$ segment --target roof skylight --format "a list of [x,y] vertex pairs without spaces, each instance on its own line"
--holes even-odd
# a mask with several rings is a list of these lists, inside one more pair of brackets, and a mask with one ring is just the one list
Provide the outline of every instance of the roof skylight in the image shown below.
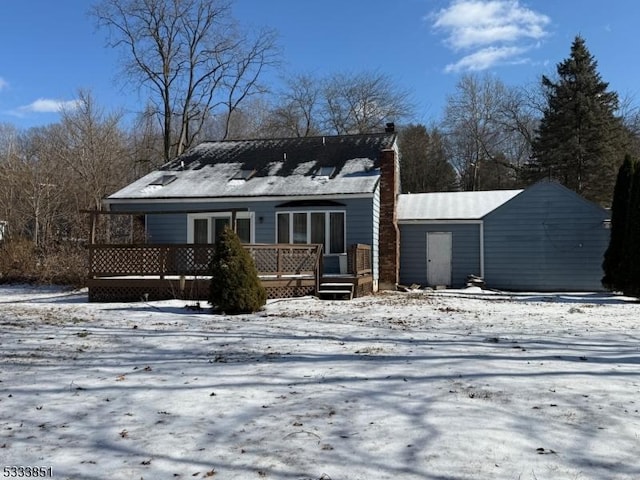
[[333,166],[321,166],[316,169],[314,173],[315,178],[316,177],[327,178],[332,178],[335,173],[337,167]]
[[177,176],[175,175],[167,174],[163,174],[158,177],[149,184],[150,185],[165,186],[176,180]]
[[229,180],[248,180],[254,176],[256,172],[256,169],[241,169]]

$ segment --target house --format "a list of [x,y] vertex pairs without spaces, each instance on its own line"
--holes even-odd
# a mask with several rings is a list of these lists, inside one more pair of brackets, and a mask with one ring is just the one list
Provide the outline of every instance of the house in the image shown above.
[[[370,257],[369,279],[371,292],[386,286],[394,287],[398,280],[398,231],[395,222],[395,204],[399,188],[397,136],[390,124],[384,133],[355,135],[203,142],[156,171],[135,181],[107,198],[104,203],[110,213],[126,213],[143,215],[148,245],[211,245],[226,225],[233,225],[241,240],[248,245],[322,245],[322,275],[327,277],[353,274],[356,268],[349,263],[351,249],[367,250]],[[117,269],[107,268],[99,276],[103,277]],[[111,251],[111,256],[124,254]]]
[[251,253],[270,297],[342,292],[354,295],[395,288],[396,284],[463,287],[470,275],[481,277],[489,288],[509,290],[556,291],[601,290],[602,260],[609,241],[608,212],[555,182],[541,182],[523,190],[399,194],[399,156],[396,133],[390,128],[382,133],[356,135],[205,142],[105,199],[105,207],[110,215],[131,215],[143,219],[145,239],[131,245],[90,245],[89,300],[158,298],[179,293],[186,297],[203,298],[209,286],[201,281],[206,276],[216,237],[226,225],[232,226]]
[[405,194],[398,196],[398,221],[400,232],[400,284],[463,287],[469,275],[481,276],[489,288],[524,291],[592,291],[603,290],[600,281],[603,275],[601,264],[609,241],[608,212],[558,183],[543,181],[523,190]]

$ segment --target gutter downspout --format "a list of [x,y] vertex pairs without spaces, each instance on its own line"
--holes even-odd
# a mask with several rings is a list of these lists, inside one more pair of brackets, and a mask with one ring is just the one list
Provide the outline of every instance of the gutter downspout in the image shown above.
[[479,240],[480,246],[479,244],[480,250],[480,276],[483,280],[485,276],[484,271],[485,267],[484,248],[484,221],[482,220],[479,225],[480,225]]

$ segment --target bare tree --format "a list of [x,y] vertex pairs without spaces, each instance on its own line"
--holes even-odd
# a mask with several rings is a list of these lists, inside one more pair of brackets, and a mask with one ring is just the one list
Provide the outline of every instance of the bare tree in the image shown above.
[[366,133],[382,129],[387,122],[398,122],[411,116],[413,109],[409,93],[396,85],[388,75],[375,72],[364,72],[350,75],[342,73],[333,75],[326,80],[323,92],[323,109],[322,113],[324,128],[337,134],[343,134]]
[[3,220],[7,221],[12,236],[29,238],[35,246],[44,246],[54,237],[58,221],[65,217],[61,207],[65,201],[62,189],[66,180],[50,155],[54,149],[49,139],[52,126],[31,129],[20,136],[10,155],[5,156],[0,168],[3,180],[0,186],[0,204],[4,213]]
[[233,112],[213,116],[204,128],[204,134],[207,139],[211,139],[224,138],[229,139],[264,138],[278,136],[282,136],[282,132],[272,128],[271,123],[271,112],[272,108],[265,96],[256,96],[245,101],[240,107],[233,110]]
[[388,122],[398,122],[411,117],[414,108],[411,102],[409,93],[398,87],[388,75],[367,71],[354,74],[339,73],[317,78],[309,74],[298,74],[289,76],[271,111],[269,120],[263,126],[263,134],[270,135],[299,137],[323,134],[350,134],[367,133],[383,129]]
[[132,171],[133,178],[138,178],[161,166],[164,162],[163,145],[163,135],[161,126],[157,121],[157,117],[155,114],[155,109],[152,104],[148,104],[144,111],[138,114],[129,133],[131,148],[131,154],[133,158]]
[[535,136],[535,132],[540,120],[540,111],[538,107],[538,101],[541,89],[534,90],[523,87],[507,88],[506,94],[501,100],[498,114],[495,119],[496,128],[501,132],[500,150],[495,161],[506,174],[506,182],[513,182],[512,186],[519,187],[526,186],[526,180],[523,172],[531,158],[532,152],[532,143]]
[[14,154],[17,146],[18,135],[18,131],[15,126],[7,123],[0,123],[0,163],[7,158]]
[[253,38],[241,31],[238,24],[231,16],[230,2],[226,0],[102,0],[91,10],[99,25],[110,31],[108,45],[123,49],[127,54],[124,66],[126,77],[148,88],[162,122],[164,159],[168,161],[192,145],[213,113],[223,108],[229,116],[247,98],[264,90],[258,79],[265,69],[275,64],[277,59],[276,36],[271,30],[258,30]]
[[10,218],[14,212],[13,203],[13,190],[10,184],[14,183],[13,166],[17,155],[19,134],[17,130],[13,125],[2,123],[0,126],[0,221],[0,243],[7,238],[9,232],[7,227],[10,223]]
[[61,115],[61,122],[52,128],[49,142],[55,146],[52,154],[57,166],[65,171],[68,179],[73,181],[65,183],[67,192],[75,201],[75,210],[90,209],[101,210],[103,199],[134,178],[128,174],[131,163],[125,136],[119,126],[121,115],[117,113],[106,114],[96,103],[92,95],[85,91],[78,91],[78,108],[73,110],[62,110]]
[[629,149],[632,155],[636,158],[640,158],[640,110],[633,96],[629,95],[625,95],[620,99],[619,114],[622,119],[623,124],[629,138]]
[[45,247],[53,242],[71,238],[78,238],[87,232],[87,217],[80,211],[87,209],[101,209],[103,198],[131,180],[127,172],[131,162],[127,152],[126,137],[118,127],[119,115],[115,114],[105,115],[89,93],[80,91],[78,109],[63,111],[61,122],[43,127],[30,129],[20,136],[10,154],[5,155],[1,165],[3,181],[0,187],[0,205],[10,223],[11,231],[21,236],[32,239],[38,247]]
[[291,75],[286,81],[285,88],[280,97],[277,105],[271,113],[271,119],[267,127],[273,134],[284,136],[305,137],[322,133],[320,115],[322,95],[322,81],[315,78],[309,74]]
[[519,175],[521,167],[529,158],[533,134],[537,120],[533,115],[534,110],[524,90],[509,88],[499,80],[489,76],[479,77],[471,74],[462,76],[456,87],[456,93],[447,98],[443,123],[451,156],[451,161],[458,173],[463,190],[475,190],[513,187],[520,183]]
[[76,109],[61,111],[61,121],[44,127],[32,128],[21,134],[0,156],[0,215],[8,222],[10,235],[3,244],[0,265],[3,275],[15,280],[55,281],[78,284],[86,277],[86,250],[82,247],[89,234],[88,216],[82,211],[88,209],[101,209],[103,198],[131,180],[128,137],[119,129],[119,114],[106,114],[98,107],[90,93],[80,91]]
[[14,232],[17,226],[16,221],[18,217],[15,206],[17,197],[23,189],[19,186],[23,184],[22,183],[18,169],[20,165],[19,158],[19,138],[18,133],[14,127],[3,123],[0,130],[0,180],[0,220],[3,224],[3,240],[6,240],[10,232],[7,228],[9,225]]

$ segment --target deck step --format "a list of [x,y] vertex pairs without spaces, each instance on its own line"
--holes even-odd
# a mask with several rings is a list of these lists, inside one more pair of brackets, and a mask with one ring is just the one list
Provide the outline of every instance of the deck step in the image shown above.
[[350,301],[353,297],[354,286],[352,283],[342,282],[326,282],[320,284],[320,288],[316,292],[317,296],[322,299],[329,297],[334,299],[338,296],[347,297]]

